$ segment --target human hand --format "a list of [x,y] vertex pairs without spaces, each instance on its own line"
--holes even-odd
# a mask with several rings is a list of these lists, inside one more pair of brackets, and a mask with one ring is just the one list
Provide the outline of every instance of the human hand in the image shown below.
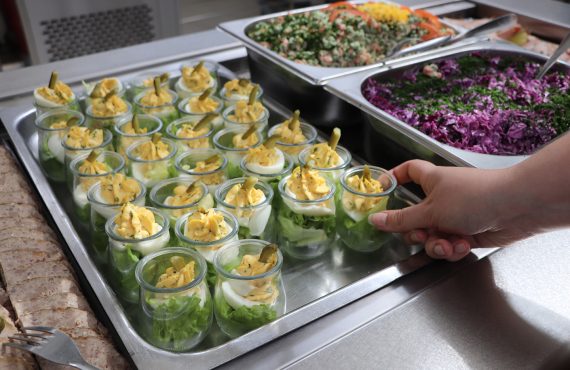
[[404,163],[392,170],[399,184],[414,182],[422,187],[426,197],[421,203],[404,209],[380,212],[370,216],[370,222],[383,231],[403,233],[407,243],[424,243],[427,254],[434,258],[456,261],[464,257],[475,247],[492,247],[505,246],[533,234],[532,223],[526,222],[518,211],[517,201],[507,196],[512,193],[512,186],[517,184],[510,169],[494,170],[485,170],[470,168],[448,167],[439,167],[425,161],[413,160]]

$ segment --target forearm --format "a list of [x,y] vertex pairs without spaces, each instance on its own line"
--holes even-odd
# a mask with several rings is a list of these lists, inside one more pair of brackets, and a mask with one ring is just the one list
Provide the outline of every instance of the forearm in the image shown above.
[[512,216],[518,217],[520,223],[526,226],[542,230],[566,226],[570,226],[570,135],[564,135],[526,160],[506,171],[509,179],[506,183],[505,194],[511,197],[513,210],[520,214]]

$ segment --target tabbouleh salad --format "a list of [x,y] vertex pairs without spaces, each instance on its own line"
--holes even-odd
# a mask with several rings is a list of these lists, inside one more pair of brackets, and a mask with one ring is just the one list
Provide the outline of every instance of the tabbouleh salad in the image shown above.
[[411,45],[454,32],[441,24],[438,18],[423,10],[412,10],[406,7],[394,4],[372,2],[359,5],[354,5],[348,2],[333,3],[322,10],[287,15],[256,23],[247,33],[249,37],[286,58],[299,63],[317,66],[332,67],[350,67],[368,65],[381,61],[399,41],[409,38]]
[[477,153],[504,155],[529,155],[559,135],[565,133],[570,125],[570,75],[559,71],[550,72],[541,81],[535,78],[540,64],[510,57],[502,57],[473,53],[456,59],[447,59],[404,71],[402,76],[381,82],[373,78],[368,79],[362,86],[363,96],[374,105],[442,143]]

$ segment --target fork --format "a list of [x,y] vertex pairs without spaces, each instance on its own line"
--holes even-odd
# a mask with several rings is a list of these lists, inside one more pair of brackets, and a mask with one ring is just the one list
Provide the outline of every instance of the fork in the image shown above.
[[[63,365],[68,365],[81,370],[97,370],[99,369],[87,363],[82,357],[77,346],[70,337],[55,328],[39,326],[23,327],[24,333],[7,337],[14,341],[18,341],[23,343],[12,342],[4,343],[3,346],[13,347],[30,352],[51,362]],[[28,331],[40,332],[42,334],[28,333]]]

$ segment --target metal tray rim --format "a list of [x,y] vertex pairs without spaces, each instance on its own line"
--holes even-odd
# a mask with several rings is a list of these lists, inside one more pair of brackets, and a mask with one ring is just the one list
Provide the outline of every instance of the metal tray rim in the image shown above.
[[[326,91],[355,106],[377,119],[386,121],[394,128],[409,138],[425,146],[444,158],[459,166],[471,166],[481,168],[499,168],[513,165],[527,159],[530,155],[523,155],[505,156],[476,153],[456,148],[438,141],[412,127],[381,109],[376,107],[363,97],[360,91],[360,86],[370,77],[377,76],[395,69],[410,67],[432,60],[468,51],[489,50],[517,52],[521,54],[540,58],[546,60],[546,56],[506,42],[498,41],[481,41],[453,49],[440,49],[438,53],[426,54],[413,60],[403,61],[390,66],[385,66],[374,71],[362,71],[333,80],[323,87]],[[559,61],[558,64],[570,67],[569,63]]]
[[[308,12],[323,9],[330,4],[324,4],[288,11],[284,11],[261,16],[252,17],[220,23],[217,28],[236,38],[240,41],[248,48],[260,54],[275,63],[289,72],[294,74],[310,84],[317,85],[325,85],[329,80],[352,74],[358,72],[396,63],[402,61],[415,60],[418,56],[429,54],[437,50],[455,48],[466,43],[468,44],[474,41],[468,39],[453,45],[445,46],[439,49],[429,50],[415,54],[392,59],[387,59],[377,63],[366,66],[338,68],[339,67],[322,67],[305,65],[293,62],[271,50],[262,46],[258,43],[247,36],[245,30],[255,23],[262,21],[289,14],[295,14]],[[459,36],[466,31],[463,27],[452,25],[442,20],[443,24],[457,32]],[[369,0],[358,0],[350,2],[357,4],[368,2]],[[392,4],[397,4],[389,0],[374,1]]]

